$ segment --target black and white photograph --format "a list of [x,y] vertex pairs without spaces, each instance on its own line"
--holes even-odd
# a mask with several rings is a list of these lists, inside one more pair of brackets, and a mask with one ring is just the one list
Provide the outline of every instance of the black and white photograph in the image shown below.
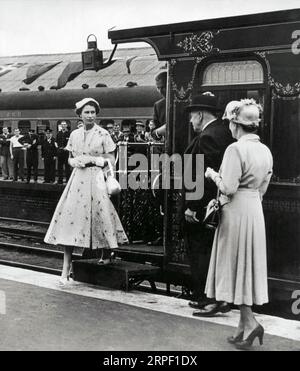
[[200,367],[202,352],[300,351],[300,0],[151,0],[0,0],[0,351],[75,351],[94,352],[93,366],[117,368]]

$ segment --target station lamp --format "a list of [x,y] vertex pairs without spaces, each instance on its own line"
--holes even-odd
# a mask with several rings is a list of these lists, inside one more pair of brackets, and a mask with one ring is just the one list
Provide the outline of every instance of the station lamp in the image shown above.
[[[117,44],[116,44],[112,53],[110,57],[107,61],[104,62],[103,57],[103,52],[98,49],[97,46],[97,39],[95,35],[94,34],[90,34],[87,38],[87,50],[81,53],[82,55],[82,62],[83,70],[92,70],[97,71],[106,67],[110,65],[114,62],[112,59],[113,56],[117,46]],[[96,39],[91,41],[90,38],[92,36]]]
[[[86,70],[93,70],[98,71],[103,65],[103,52],[98,49],[97,46],[97,39],[95,35],[94,34],[90,34],[87,38],[87,50],[81,53],[82,55],[82,61],[83,69]],[[95,40],[90,41],[90,36],[94,36]]]

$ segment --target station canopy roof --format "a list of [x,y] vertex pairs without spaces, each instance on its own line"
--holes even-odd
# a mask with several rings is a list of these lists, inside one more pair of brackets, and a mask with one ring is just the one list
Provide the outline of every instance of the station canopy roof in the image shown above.
[[[118,49],[113,58],[115,62],[109,66],[96,72],[91,70],[82,71],[81,58],[81,53],[38,55],[32,55],[5,57],[0,57],[0,88],[2,92],[6,92],[19,91],[19,89],[28,89],[36,92],[41,85],[46,91],[53,87],[58,87],[64,89],[81,89],[83,85],[93,88],[97,85],[111,88],[116,87],[123,87],[131,83],[137,84],[139,86],[147,86],[154,85],[155,76],[166,68],[166,62],[162,61],[158,61],[155,51],[150,47],[144,48],[136,48]],[[111,51],[103,51],[104,61],[109,58]]]

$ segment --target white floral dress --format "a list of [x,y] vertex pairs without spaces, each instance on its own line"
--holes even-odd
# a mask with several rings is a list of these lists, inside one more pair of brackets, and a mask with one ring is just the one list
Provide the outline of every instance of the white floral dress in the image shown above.
[[[106,189],[104,176],[102,168],[95,166],[94,167],[78,168],[74,168],[70,178],[58,203],[48,230],[44,240],[47,243],[57,245],[57,244],[87,248],[117,248],[119,243],[126,243],[128,240],[116,211],[107,193]],[[91,130],[87,131],[82,127],[73,131],[70,136],[66,149],[71,152],[74,158],[84,155],[95,156],[99,156],[104,153],[108,153],[115,150],[115,145],[108,132],[96,125]]]

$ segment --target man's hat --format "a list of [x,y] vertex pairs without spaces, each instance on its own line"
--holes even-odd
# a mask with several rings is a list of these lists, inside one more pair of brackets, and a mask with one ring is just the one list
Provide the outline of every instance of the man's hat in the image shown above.
[[52,131],[52,129],[50,128],[46,128],[45,131],[45,133],[51,133]]
[[214,112],[218,112],[221,110],[218,106],[218,104],[217,99],[215,95],[209,92],[207,92],[200,95],[195,95],[192,99],[191,105],[187,106],[186,109],[188,112],[200,110],[206,110]]
[[140,121],[138,121],[137,123],[136,121],[136,126],[141,126],[145,127],[146,126],[145,123],[144,123]]
[[75,110],[76,114],[78,114],[80,109],[90,102],[93,102],[96,106],[96,113],[99,113],[100,109],[99,103],[94,99],[92,98],[84,98],[76,103],[75,106],[76,107]]

